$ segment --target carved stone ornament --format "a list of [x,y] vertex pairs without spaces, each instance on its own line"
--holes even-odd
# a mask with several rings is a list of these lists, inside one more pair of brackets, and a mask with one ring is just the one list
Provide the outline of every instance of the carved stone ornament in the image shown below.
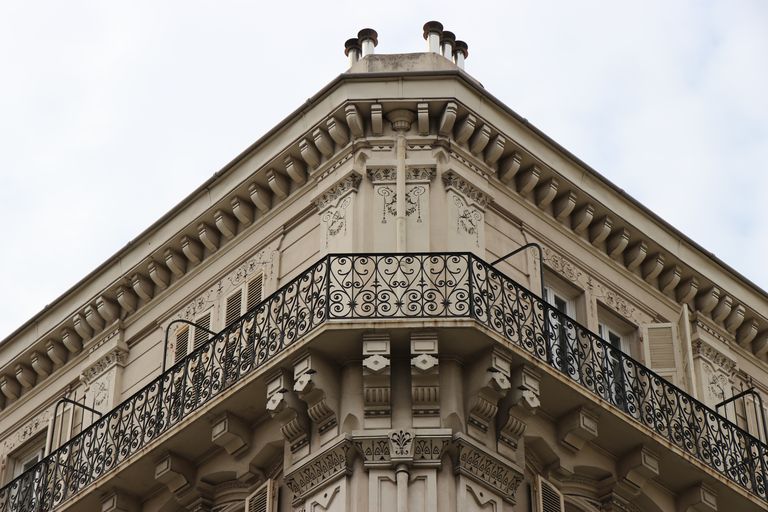
[[452,170],[448,170],[442,174],[442,180],[447,190],[452,190],[467,200],[468,202],[475,203],[479,208],[484,209],[491,201],[491,197],[487,194],[470,183]]
[[450,151],[450,156],[459,162],[472,171],[481,176],[485,177],[490,175],[491,173],[487,171],[482,167],[476,165],[470,161],[462,155],[454,151]]
[[576,283],[581,282],[584,275],[584,273],[572,263],[548,247],[543,247],[544,259],[548,266],[569,281]]
[[433,167],[410,167],[406,169],[406,182],[420,182],[427,183],[432,181],[436,175],[436,169]]
[[516,500],[516,492],[523,479],[523,473],[514,463],[496,456],[486,451],[461,434],[455,434],[455,455],[454,467],[456,472],[492,489],[499,493],[504,500],[514,504]]
[[292,492],[294,505],[300,502],[314,491],[340,477],[350,475],[352,471],[352,462],[354,451],[349,440],[345,438],[326,450],[303,463],[299,467],[289,470],[285,477],[285,483]]
[[352,171],[342,178],[322,194],[313,201],[319,211],[321,211],[335,203],[340,198],[352,191],[357,191],[362,178],[360,174],[354,171]]
[[397,179],[397,169],[394,167],[367,167],[367,174],[370,181],[375,184],[388,183],[395,183]]
[[415,467],[439,467],[443,456],[451,441],[451,431],[447,429],[428,429],[406,430],[398,429],[393,431],[379,430],[373,430],[363,431],[353,434],[354,445],[362,457],[366,467],[392,467],[402,463],[406,463]]
[[693,355],[702,357],[727,374],[730,374],[736,368],[736,362],[730,358],[702,340],[699,339],[694,341],[692,345],[693,349]]
[[92,364],[83,370],[82,375],[82,379],[86,384],[90,385],[101,375],[108,370],[115,366],[119,366],[123,367],[127,363],[128,353],[128,349],[118,346],[109,351]]
[[49,407],[33,418],[28,421],[19,428],[11,435],[5,438],[0,445],[0,473],[4,469],[8,459],[8,455],[29,440],[48,427],[52,414],[52,407]]

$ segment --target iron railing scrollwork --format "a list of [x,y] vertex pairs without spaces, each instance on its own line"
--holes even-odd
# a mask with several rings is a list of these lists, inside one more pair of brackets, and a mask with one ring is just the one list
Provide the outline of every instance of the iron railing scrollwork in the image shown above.
[[320,260],[154,380],[0,490],[0,512],[45,512],[55,509],[185,420],[189,415],[217,397],[323,323],[336,320],[465,318],[474,320],[506,339],[511,345],[560,372],[574,382],[760,498],[767,500],[766,467],[768,460],[766,445],[554,308],[482,260],[468,253],[358,254],[330,255]]

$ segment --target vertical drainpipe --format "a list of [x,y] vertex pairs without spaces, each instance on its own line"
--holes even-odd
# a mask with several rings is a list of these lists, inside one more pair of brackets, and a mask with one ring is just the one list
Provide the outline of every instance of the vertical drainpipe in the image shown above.
[[423,27],[423,36],[427,43],[428,52],[436,53],[440,54],[440,40],[443,30],[443,26],[440,22],[434,21],[428,21]]

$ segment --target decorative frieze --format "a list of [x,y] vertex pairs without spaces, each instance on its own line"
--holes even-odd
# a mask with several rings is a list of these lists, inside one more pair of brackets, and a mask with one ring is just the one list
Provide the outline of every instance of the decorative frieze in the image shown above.
[[334,445],[303,463],[298,468],[290,469],[283,479],[293,494],[293,505],[298,504],[316,490],[337,479],[352,474],[352,456],[354,451],[349,440],[345,438]]
[[457,474],[464,476],[496,492],[506,501],[513,504],[516,502],[516,495],[520,484],[523,480],[523,472],[517,465],[510,461],[490,453],[461,434],[455,434],[455,453],[454,467]]
[[442,457],[450,444],[452,434],[450,429],[420,429],[412,430],[399,429],[395,430],[371,430],[361,431],[353,434],[353,442],[367,468],[382,467],[394,467],[399,464],[404,464],[415,467],[440,467]]
[[452,170],[448,170],[442,174],[442,180],[445,186],[446,190],[452,190],[464,198],[475,204],[483,210],[492,200],[490,196],[476,187]]
[[330,205],[334,203],[340,198],[353,191],[357,191],[362,178],[362,176],[356,172],[352,171],[337,182],[317,198],[314,201],[318,211],[322,211]]

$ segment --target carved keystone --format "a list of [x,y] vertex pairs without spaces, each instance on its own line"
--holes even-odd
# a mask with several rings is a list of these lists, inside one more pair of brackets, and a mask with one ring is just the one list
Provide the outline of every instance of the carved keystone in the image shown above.
[[391,428],[391,409],[390,396],[391,392],[390,373],[390,340],[388,334],[363,334],[363,380],[364,420],[366,428]]
[[307,405],[307,411],[309,418],[316,424],[322,445],[338,435],[338,424],[337,415],[339,398],[338,393],[338,377],[337,372],[327,361],[317,354],[310,354],[302,357],[294,364],[294,384],[293,388]]
[[417,428],[422,427],[440,427],[439,367],[438,352],[438,341],[437,334],[433,332],[425,332],[423,333],[412,333],[410,342],[411,348],[411,387],[413,426]]
[[266,408],[270,415],[281,424],[281,431],[289,444],[291,452],[295,457],[300,458],[307,454],[309,450],[309,420],[304,406],[292,390],[291,375],[282,370],[269,380],[267,386],[267,399]]
[[250,431],[246,423],[240,417],[228,412],[226,412],[211,422],[212,429],[211,434],[211,438],[212,442],[225,449],[231,455],[237,455],[247,449],[249,443]]
[[678,512],[715,512],[718,510],[717,505],[717,496],[715,491],[704,483],[700,483],[691,487],[679,495],[677,501],[677,508]]
[[579,451],[589,441],[597,437],[598,433],[598,416],[584,407],[578,407],[560,418],[557,425],[558,435],[560,442],[565,446],[574,451]]
[[137,499],[131,495],[115,490],[113,490],[101,496],[101,512],[139,512],[140,508]]
[[185,459],[173,453],[168,453],[156,462],[155,471],[155,479],[166,486],[171,493],[175,494],[189,489],[194,483],[195,471],[193,465]]

